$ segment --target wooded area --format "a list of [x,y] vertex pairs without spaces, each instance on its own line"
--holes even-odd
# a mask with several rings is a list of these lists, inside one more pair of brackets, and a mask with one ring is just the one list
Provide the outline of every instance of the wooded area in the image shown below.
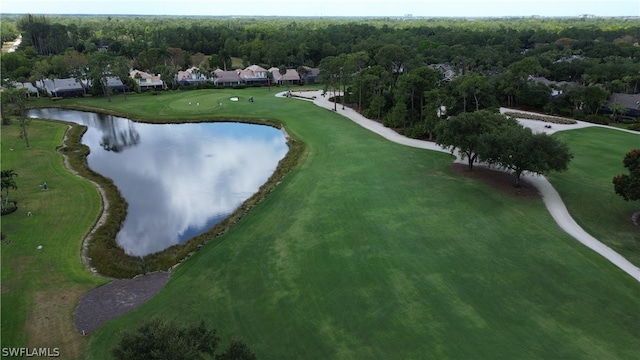
[[[170,88],[178,88],[175,79],[176,72],[194,66],[211,76],[216,68],[231,68],[231,57],[242,59],[243,66],[257,64],[267,69],[273,67],[299,69],[303,66],[319,67],[325,86],[342,89],[346,95],[344,100],[370,118],[377,119],[411,137],[430,138],[444,108],[447,116],[501,106],[526,108],[601,123],[623,119],[635,122],[633,108],[619,103],[606,105],[613,93],[636,94],[640,89],[640,23],[634,18],[594,18],[417,19],[401,20],[378,18],[259,18],[136,16],[3,16],[3,36],[22,34],[23,42],[17,52],[2,55],[3,82],[35,82],[39,80],[72,77],[99,80],[107,73],[133,85],[126,70],[137,69],[160,75]],[[96,88],[93,94],[102,96],[104,88]],[[603,111],[614,116],[604,117]],[[97,86],[105,81],[93,81]]]

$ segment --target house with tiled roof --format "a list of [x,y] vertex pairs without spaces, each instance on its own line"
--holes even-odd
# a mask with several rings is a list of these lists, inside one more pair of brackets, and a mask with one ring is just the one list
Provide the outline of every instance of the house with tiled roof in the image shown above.
[[244,83],[240,76],[241,70],[237,70],[225,71],[221,69],[216,69],[214,72],[215,75],[213,81],[216,86],[233,86],[238,85]]
[[192,67],[184,71],[178,71],[176,78],[177,83],[181,85],[195,85],[200,84],[208,80],[206,76],[200,72],[200,69],[196,67]]
[[162,81],[160,75],[154,75],[138,70],[133,69],[130,73],[130,77],[135,80],[139,87],[140,91],[144,91],[156,89],[160,90],[166,88],[164,81]]
[[274,83],[281,85],[285,83],[294,84],[299,84],[301,80],[298,72],[294,69],[288,69],[284,75],[280,74],[279,68],[273,67],[268,70],[272,75]]
[[240,71],[240,79],[248,85],[257,84],[266,84],[269,80],[269,75],[267,70],[257,65],[252,65]]

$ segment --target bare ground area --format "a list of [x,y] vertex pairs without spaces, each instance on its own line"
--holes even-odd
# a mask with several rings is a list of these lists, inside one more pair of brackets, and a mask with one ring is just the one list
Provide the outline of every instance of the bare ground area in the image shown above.
[[514,187],[515,176],[506,172],[481,166],[474,166],[472,171],[468,171],[468,165],[460,163],[453,163],[450,170],[455,174],[467,178],[479,180],[507,194],[524,197],[541,196],[537,188],[525,180],[521,179],[520,182],[520,187]]
[[85,294],[80,300],[74,312],[74,324],[78,332],[85,335],[90,333],[99,327],[103,323],[120,316],[132,310],[145,303],[160,291],[166,284],[170,277],[170,272],[160,271],[138,276],[131,279],[116,279],[105,285],[97,288]]
[[33,307],[29,310],[28,319],[25,325],[25,328],[29,334],[29,348],[39,348],[46,347],[53,349],[58,347],[60,357],[70,359],[76,359],[81,358],[84,344],[78,339],[78,335],[73,331],[73,327],[69,319],[69,311],[73,306],[76,301],[84,291],[81,287],[72,287],[70,288],[40,291],[35,293],[33,299]]

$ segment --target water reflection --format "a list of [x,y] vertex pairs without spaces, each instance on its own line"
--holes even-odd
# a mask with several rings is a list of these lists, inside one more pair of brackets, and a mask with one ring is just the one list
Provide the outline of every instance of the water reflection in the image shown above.
[[121,118],[75,111],[52,109],[31,110],[28,116],[36,118],[48,118],[70,121],[89,126],[82,141],[92,149],[87,161],[91,168],[113,180],[129,204],[127,217],[116,240],[130,255],[141,256],[156,252],[206,231],[233,211],[245,200],[254,194],[271,175],[288,150],[283,132],[271,127],[238,123],[159,124],[144,124]]

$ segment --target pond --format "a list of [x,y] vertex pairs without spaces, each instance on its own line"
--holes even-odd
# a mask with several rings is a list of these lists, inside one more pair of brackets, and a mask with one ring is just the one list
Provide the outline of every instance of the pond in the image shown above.
[[87,161],[93,170],[113,180],[128,203],[128,212],[122,228],[116,238],[117,243],[130,255],[141,256],[157,252],[203,233],[234,211],[247,199],[257,192],[273,173],[288,150],[285,134],[280,130],[269,126],[231,122],[193,123],[187,124],[146,124],[108,115],[57,109],[37,109],[29,111],[28,116],[32,118],[43,118],[66,121],[84,125],[88,128],[81,141],[91,149]]

